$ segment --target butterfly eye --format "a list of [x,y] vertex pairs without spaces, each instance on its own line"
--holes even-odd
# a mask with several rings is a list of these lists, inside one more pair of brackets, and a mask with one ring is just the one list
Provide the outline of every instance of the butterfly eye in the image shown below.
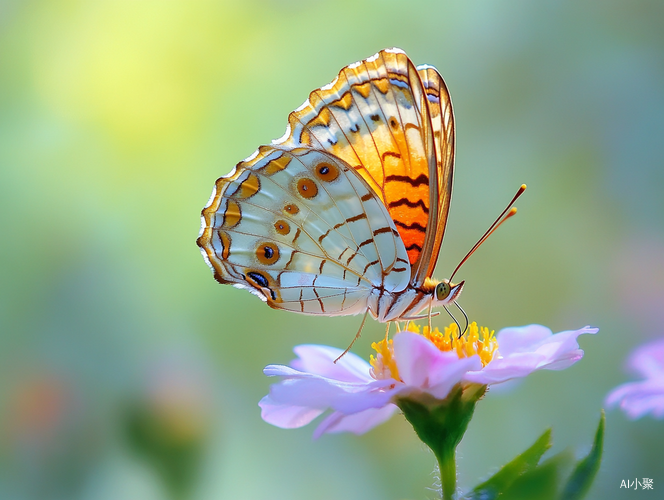
[[315,171],[318,178],[324,181],[329,182],[334,180],[338,178],[339,174],[339,170],[335,165],[327,163],[321,163],[316,167]]
[[449,296],[451,289],[449,284],[445,282],[440,282],[442,283],[438,283],[436,287],[436,292],[435,290],[437,300],[443,300]]

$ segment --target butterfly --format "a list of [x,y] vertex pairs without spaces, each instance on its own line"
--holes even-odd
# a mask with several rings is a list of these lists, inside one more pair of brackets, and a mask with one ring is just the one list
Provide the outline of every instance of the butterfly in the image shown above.
[[310,93],[309,98],[289,116],[285,136],[261,147],[215,183],[211,197],[202,212],[201,231],[197,243],[217,282],[251,291],[271,307],[305,314],[332,316],[370,313],[380,323],[420,318],[423,310],[454,303],[465,285],[432,279],[446,226],[452,191],[455,145],[455,126],[450,94],[439,72],[429,64],[416,67],[403,51],[393,47],[342,69],[334,81]]

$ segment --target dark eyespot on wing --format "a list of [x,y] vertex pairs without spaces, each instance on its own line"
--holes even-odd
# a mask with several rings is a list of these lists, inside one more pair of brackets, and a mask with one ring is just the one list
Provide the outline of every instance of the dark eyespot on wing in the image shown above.
[[269,284],[268,280],[262,274],[254,272],[250,272],[246,274],[254,281],[262,287],[267,288],[268,288]]

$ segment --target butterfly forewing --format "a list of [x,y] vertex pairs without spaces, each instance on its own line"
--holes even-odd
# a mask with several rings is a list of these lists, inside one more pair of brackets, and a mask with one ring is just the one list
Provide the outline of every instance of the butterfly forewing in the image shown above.
[[436,175],[436,160],[432,127],[423,87],[416,69],[406,55],[397,49],[381,51],[373,57],[344,68],[333,83],[311,93],[309,100],[289,117],[290,136],[284,139],[283,145],[316,147],[327,150],[345,161],[359,172],[383,201],[395,223],[408,252],[411,264],[417,262],[422,252],[432,201],[437,202],[437,183],[431,193],[429,178]]
[[438,208],[430,213],[430,222],[428,226],[422,256],[412,270],[415,281],[420,283],[426,278],[432,276],[440,250],[446,226],[451,199],[453,180],[455,141],[455,125],[451,99],[444,80],[433,66],[423,65],[417,68],[425,91],[435,146],[436,170],[437,198],[431,205]]

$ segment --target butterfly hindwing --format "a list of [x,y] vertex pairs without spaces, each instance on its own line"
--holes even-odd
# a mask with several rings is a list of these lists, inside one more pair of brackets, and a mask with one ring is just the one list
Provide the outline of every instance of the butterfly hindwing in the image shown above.
[[284,150],[271,147],[261,147],[256,156],[239,164],[231,175],[219,179],[209,205],[203,211],[203,230],[198,241],[218,281],[231,283],[256,293],[273,307],[311,314],[351,314],[365,310],[368,297],[373,287],[382,286],[389,290],[400,290],[406,287],[411,273],[406,250],[386,209],[364,180],[344,163],[326,152],[307,149]]

